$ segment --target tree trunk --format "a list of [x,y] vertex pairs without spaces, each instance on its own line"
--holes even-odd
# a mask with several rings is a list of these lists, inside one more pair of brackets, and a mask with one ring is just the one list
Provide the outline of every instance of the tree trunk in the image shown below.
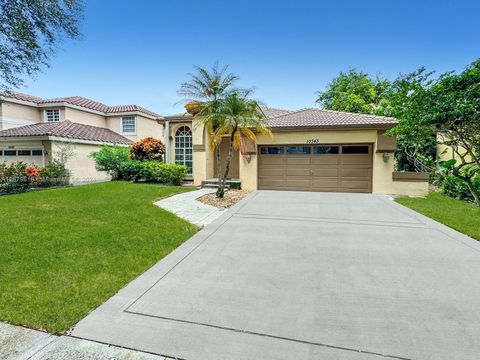
[[[216,176],[218,179],[218,186],[220,186],[221,178],[221,147],[219,144],[215,149],[215,154],[217,167],[216,172]],[[217,188],[217,198],[218,196],[218,189],[220,188]]]
[[226,167],[224,175],[219,184],[219,188],[217,190],[216,196],[219,198],[224,198],[226,180],[228,176],[229,173],[231,160],[233,156],[233,147],[234,137],[236,130],[237,129],[234,129],[230,137],[229,150],[227,158]]

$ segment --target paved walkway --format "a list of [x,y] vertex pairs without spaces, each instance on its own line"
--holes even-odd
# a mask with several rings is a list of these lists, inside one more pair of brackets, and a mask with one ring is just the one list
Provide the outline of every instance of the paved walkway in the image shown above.
[[217,189],[202,189],[179,194],[166,198],[155,203],[158,206],[175,214],[180,217],[185,219],[193,224],[203,227],[209,224],[222,215],[226,210],[217,208],[213,206],[208,205],[196,200],[198,198],[207,194],[214,193]]
[[0,359],[5,360],[73,360],[114,360],[175,360],[172,358],[150,354],[144,352],[126,349],[114,346],[102,344],[96,342],[65,336],[58,336],[34,330],[8,324],[0,322]]
[[259,191],[251,194],[131,283],[76,325],[73,334],[79,337],[191,360],[296,360],[379,360],[384,359],[477,360],[480,353],[480,243],[381,196],[362,194]]

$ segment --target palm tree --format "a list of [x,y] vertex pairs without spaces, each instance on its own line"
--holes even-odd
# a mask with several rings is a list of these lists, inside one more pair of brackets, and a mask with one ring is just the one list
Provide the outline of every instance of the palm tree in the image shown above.
[[[223,120],[219,111],[222,100],[230,94],[234,89],[234,84],[239,78],[232,73],[228,72],[228,66],[220,67],[217,61],[210,70],[197,66],[195,67],[196,73],[190,74],[191,78],[189,81],[182,83],[177,93],[188,101],[186,108],[196,119],[201,121],[212,137],[216,130],[220,127]],[[212,144],[217,161],[217,175],[220,180],[221,171],[220,144]]]
[[225,171],[222,178],[219,178],[219,186],[216,193],[217,197],[223,198],[226,180],[228,176],[233,155],[233,150],[240,151],[243,156],[247,153],[248,143],[256,144],[257,140],[255,132],[267,135],[272,136],[271,131],[266,122],[266,117],[257,101],[249,98],[251,94],[251,90],[243,90],[239,92],[232,92],[225,97],[220,103],[219,113],[222,121],[216,129],[212,137],[212,144],[218,146],[221,142],[224,136],[229,136],[229,149]]

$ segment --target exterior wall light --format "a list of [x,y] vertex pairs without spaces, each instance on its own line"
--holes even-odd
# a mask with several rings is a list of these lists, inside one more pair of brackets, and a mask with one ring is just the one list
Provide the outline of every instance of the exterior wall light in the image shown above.
[[383,153],[383,161],[386,163],[391,159],[389,158],[393,155],[390,153]]

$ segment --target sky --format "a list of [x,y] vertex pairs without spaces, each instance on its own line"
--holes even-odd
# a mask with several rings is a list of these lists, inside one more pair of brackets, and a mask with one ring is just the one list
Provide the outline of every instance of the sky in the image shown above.
[[480,1],[452,0],[394,0],[370,1],[254,0],[84,0],[86,4],[84,18],[81,26],[82,38],[77,41],[66,41],[52,59],[51,65],[34,79],[27,79],[25,86],[17,90],[45,98],[79,95],[111,105],[136,104],[164,115],[184,112],[182,100],[176,92],[182,82],[188,80],[194,66],[211,67],[215,61],[228,66],[230,70],[240,77],[239,86],[255,88],[255,98],[269,106],[293,110],[315,106],[316,92],[323,90],[338,73],[353,68],[390,78],[413,71],[421,66],[440,72],[462,69],[480,56]]

